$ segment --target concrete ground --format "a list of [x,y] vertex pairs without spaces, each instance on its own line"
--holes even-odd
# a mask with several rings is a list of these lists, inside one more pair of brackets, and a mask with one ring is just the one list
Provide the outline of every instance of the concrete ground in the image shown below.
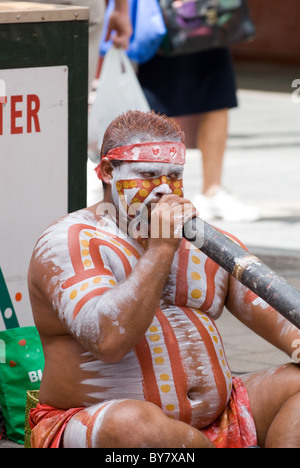
[[[260,257],[265,263],[278,272],[300,290],[300,104],[292,101],[292,84],[295,79],[300,79],[300,67],[283,67],[279,65],[253,64],[237,64],[236,69],[239,92],[239,107],[230,112],[230,133],[227,146],[224,171],[224,187],[246,202],[257,205],[261,209],[262,219],[253,223],[227,223],[216,221],[214,225],[232,233],[241,239],[252,253]],[[225,310],[222,316],[217,323],[222,336],[228,360],[233,372],[237,374],[255,371],[285,363],[289,360],[285,355],[251,332]],[[201,187],[202,176],[201,169],[201,154],[195,150],[189,150],[185,172],[185,195],[192,199]],[[99,200],[99,186],[93,172],[93,165],[89,164],[88,202],[93,203]],[[0,448],[22,448],[22,446],[5,439],[0,442]]]

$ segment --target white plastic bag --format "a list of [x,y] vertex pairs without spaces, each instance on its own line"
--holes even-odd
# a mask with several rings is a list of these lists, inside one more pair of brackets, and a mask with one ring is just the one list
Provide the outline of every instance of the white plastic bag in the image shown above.
[[124,50],[112,47],[105,56],[102,67],[96,97],[91,109],[89,120],[89,126],[88,139],[89,147],[100,149],[102,144],[104,133],[109,124],[120,114],[129,110],[139,110],[145,112],[149,111],[150,108],[135,73],[134,69]]

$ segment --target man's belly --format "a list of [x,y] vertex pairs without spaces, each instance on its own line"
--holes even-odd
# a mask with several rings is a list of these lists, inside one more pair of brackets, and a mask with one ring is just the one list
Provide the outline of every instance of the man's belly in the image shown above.
[[147,400],[159,406],[169,417],[178,419],[199,428],[204,427],[212,422],[224,409],[230,396],[232,381],[231,373],[227,363],[221,339],[214,323],[208,316],[194,309],[173,306],[158,311],[145,336],[136,347],[134,351],[130,352],[119,364],[105,364],[95,360],[88,352],[85,356],[85,362],[81,364],[81,369],[86,377],[82,383],[87,389],[86,401],[90,404],[103,400],[120,399],[130,399]]

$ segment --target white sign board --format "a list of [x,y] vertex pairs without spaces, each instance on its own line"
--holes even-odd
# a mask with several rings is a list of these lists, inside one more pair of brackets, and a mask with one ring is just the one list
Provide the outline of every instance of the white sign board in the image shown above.
[[27,271],[34,246],[42,231],[54,220],[67,213],[68,207],[68,68],[64,66],[0,70],[0,330],[5,329],[14,315],[20,327],[33,325],[33,321],[27,288]]

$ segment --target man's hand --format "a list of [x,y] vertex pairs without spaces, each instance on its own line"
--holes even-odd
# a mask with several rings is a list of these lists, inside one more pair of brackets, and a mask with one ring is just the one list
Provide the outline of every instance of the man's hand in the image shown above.
[[[106,40],[112,39],[114,46],[118,48],[122,48],[126,50],[128,47],[130,38],[132,34],[132,27],[130,19],[128,13],[128,9],[118,9],[117,4],[115,9],[112,13],[109,20],[108,29]],[[111,33],[115,32],[115,34]]]
[[189,220],[198,215],[197,210],[189,200],[173,194],[171,195],[163,195],[151,213],[150,240],[150,244],[156,242],[161,242],[169,244],[177,249],[182,238],[182,232],[184,224]]

